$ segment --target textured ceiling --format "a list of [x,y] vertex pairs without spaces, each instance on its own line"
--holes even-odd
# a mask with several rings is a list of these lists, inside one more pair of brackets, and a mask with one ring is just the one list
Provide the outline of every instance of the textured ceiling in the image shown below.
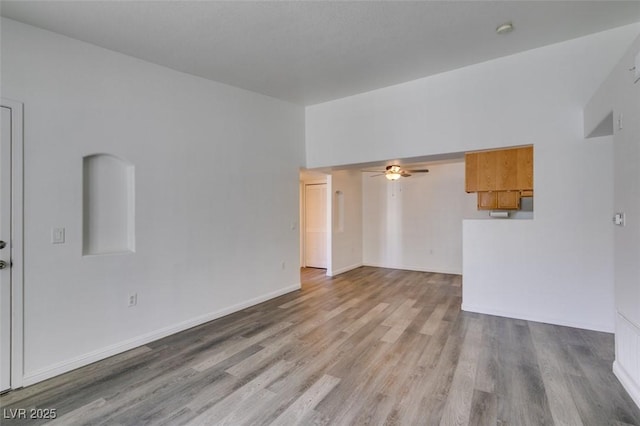
[[[3,16],[91,43],[181,71],[304,105],[309,105],[387,86],[569,39],[640,21],[640,2],[592,1],[527,1],[493,2],[488,1],[356,2],[293,2],[125,1],[3,1],[0,10]],[[517,29],[507,36],[496,36],[495,27],[505,21],[512,21]]]

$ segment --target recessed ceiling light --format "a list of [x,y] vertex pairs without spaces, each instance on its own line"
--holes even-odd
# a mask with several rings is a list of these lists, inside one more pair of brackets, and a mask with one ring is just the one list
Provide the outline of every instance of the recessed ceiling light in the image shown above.
[[501,35],[510,33],[514,30],[514,26],[511,22],[507,22],[498,26],[496,29],[496,33]]

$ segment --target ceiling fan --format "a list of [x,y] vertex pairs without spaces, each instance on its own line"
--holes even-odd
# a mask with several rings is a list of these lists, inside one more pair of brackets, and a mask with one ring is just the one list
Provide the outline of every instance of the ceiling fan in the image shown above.
[[427,173],[430,171],[427,169],[404,169],[397,165],[391,165],[387,166],[385,171],[380,171],[379,174],[373,175],[371,177],[379,176],[384,175],[388,180],[393,181],[397,180],[402,177],[408,177],[415,173]]

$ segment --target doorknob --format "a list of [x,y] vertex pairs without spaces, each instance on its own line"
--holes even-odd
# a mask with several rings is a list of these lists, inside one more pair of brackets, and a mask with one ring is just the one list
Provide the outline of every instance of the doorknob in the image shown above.
[[0,249],[4,249],[6,247],[6,243],[5,242],[0,240]]
[[6,269],[8,266],[8,265],[5,261],[1,260],[0,261],[0,270]]

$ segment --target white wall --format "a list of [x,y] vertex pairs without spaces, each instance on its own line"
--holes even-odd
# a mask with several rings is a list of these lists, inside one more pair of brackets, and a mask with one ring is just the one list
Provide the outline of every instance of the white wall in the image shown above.
[[363,245],[364,249],[363,260],[364,265],[401,269],[458,274],[462,274],[462,219],[475,217],[479,218],[487,216],[488,212],[478,212],[476,208],[476,195],[465,193],[465,168],[464,161],[429,165],[430,172],[426,174],[415,174],[409,178],[390,182],[382,176],[374,177],[367,173],[363,174]]
[[632,25],[502,58],[434,76],[306,108],[307,166],[314,167],[412,157],[513,145],[533,144],[535,153],[535,220],[489,220],[465,221],[463,231],[463,309],[612,332],[614,323],[612,230],[610,225],[613,173],[613,154],[611,145],[605,142],[583,143],[582,107],[640,31],[640,25]]
[[[625,227],[610,225],[614,230],[614,260],[616,320],[616,359],[613,370],[635,401],[640,407],[640,167],[640,119],[640,82],[633,84],[635,74],[628,69],[634,65],[634,57],[640,54],[640,36],[627,51],[611,73],[594,95],[585,108],[585,129],[587,134],[612,112],[613,126],[608,127],[613,129],[614,167],[614,202],[611,212],[625,212]],[[586,141],[593,144],[597,139]],[[622,118],[622,127],[617,121]]]
[[[327,275],[332,276],[354,269],[362,265],[363,251],[363,213],[361,172],[354,170],[332,171],[330,179],[330,190],[328,197],[331,237],[331,256],[329,266],[327,270]],[[343,205],[340,209],[338,198],[342,198]]]
[[[2,18],[2,96],[24,102],[25,190],[25,329],[24,339],[25,385],[299,287],[297,226],[298,218],[298,169],[304,162],[304,108],[178,72]],[[135,254],[82,257],[82,157],[93,153],[110,153],[135,166]],[[51,245],[51,227],[66,227],[66,244]],[[138,293],[138,306],[127,308],[128,293]]]

